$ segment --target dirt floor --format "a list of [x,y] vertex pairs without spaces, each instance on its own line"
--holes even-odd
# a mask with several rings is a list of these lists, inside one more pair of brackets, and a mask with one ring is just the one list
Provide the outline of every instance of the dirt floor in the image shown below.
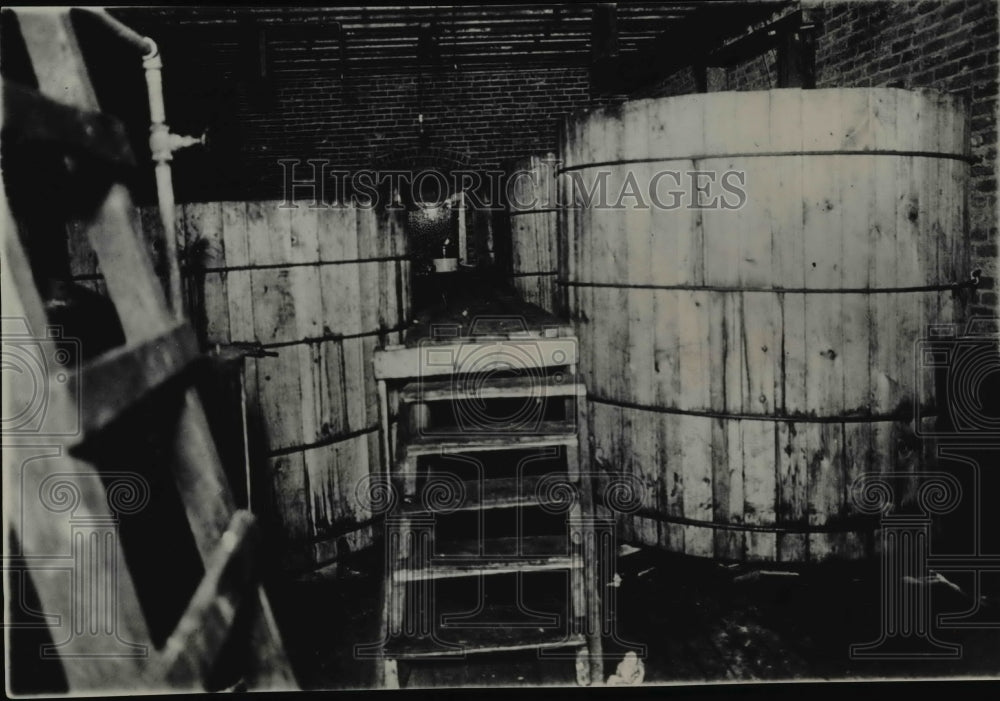
[[[618,561],[619,585],[607,587],[615,597],[617,641],[605,640],[605,677],[612,674],[630,645],[644,645],[644,684],[711,681],[968,676],[1000,676],[1000,629],[934,630],[938,640],[962,644],[961,658],[949,660],[851,660],[849,646],[878,638],[880,615],[877,565],[818,565],[785,570],[784,574],[763,574],[746,565],[736,566],[626,547]],[[367,688],[374,682],[375,662],[354,658],[354,644],[378,641],[380,594],[379,562],[369,554],[341,564],[333,574],[274,587],[272,597],[300,683],[308,689]],[[574,685],[575,677],[571,660],[540,660],[533,651],[500,655],[474,655],[463,659],[400,664],[406,687]],[[912,584],[929,587],[935,612],[964,611],[972,606],[965,594],[946,584]],[[1000,620],[995,601],[992,605],[993,620]]]

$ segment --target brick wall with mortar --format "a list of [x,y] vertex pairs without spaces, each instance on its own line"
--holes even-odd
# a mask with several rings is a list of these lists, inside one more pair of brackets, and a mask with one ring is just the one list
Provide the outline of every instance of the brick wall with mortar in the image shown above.
[[[450,150],[477,169],[527,154],[557,150],[557,120],[567,113],[592,104],[587,68],[566,68],[417,71],[413,69],[386,75],[351,75],[345,83],[333,75],[276,76],[272,99],[265,108],[255,101],[248,81],[224,68],[212,92],[219,118],[215,153],[182,152],[177,155],[179,199],[272,198],[280,196],[282,171],[277,161],[283,158],[327,158],[333,167],[350,170],[365,167],[395,151],[419,148]],[[889,86],[936,89],[963,94],[969,106],[973,154],[982,160],[971,167],[969,237],[975,266],[984,272],[971,308],[974,313],[997,313],[997,242],[996,132],[998,23],[996,0],[868,1],[827,1],[815,4],[823,9],[822,29],[817,39],[817,83],[819,87]],[[710,89],[747,90],[774,87],[778,75],[774,50],[710,76]],[[663,96],[695,92],[692,70],[685,69],[640,94]],[[170,124],[183,133],[189,104],[204,112],[205,103],[178,94]],[[201,115],[195,115],[186,131],[197,130]],[[418,114],[424,114],[424,140],[420,137]]]
[[[251,86],[235,77],[230,89],[229,114],[214,151],[178,153],[178,169],[185,174],[178,195],[180,199],[280,198],[283,174],[279,159],[328,159],[332,169],[354,170],[371,167],[394,153],[420,151],[449,152],[473,168],[494,167],[508,159],[557,150],[558,123],[565,114],[591,104],[588,69],[584,68],[507,69],[485,71],[449,70],[436,73],[411,71],[389,75],[352,75],[346,84],[334,76],[276,77],[270,102],[265,109],[254,99]],[[307,165],[295,177],[308,177]],[[418,116],[423,115],[423,138]]]
[[[810,3],[824,11],[816,49],[817,87],[856,87],[885,86],[934,89],[964,96],[970,117],[972,154],[979,159],[972,167],[968,193],[969,211],[969,241],[973,268],[982,270],[981,284],[973,295],[969,309],[972,314],[994,316],[998,314],[997,283],[997,100],[998,78],[998,3],[994,0],[940,0],[928,2],[836,2]],[[724,70],[724,79],[717,89],[752,90],[777,87],[777,54],[774,50]],[[687,69],[663,81],[652,94],[661,95],[685,94],[696,89]]]

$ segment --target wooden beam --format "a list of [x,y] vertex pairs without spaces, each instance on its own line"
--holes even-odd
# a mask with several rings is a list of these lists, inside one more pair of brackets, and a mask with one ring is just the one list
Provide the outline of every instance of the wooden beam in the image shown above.
[[591,49],[592,58],[591,77],[592,88],[599,86],[608,87],[614,82],[618,53],[617,12],[616,5],[611,3],[602,3],[594,7],[592,18]]
[[699,89],[708,84],[698,67],[725,65],[738,55],[759,55],[761,42],[771,47],[774,40],[766,28],[723,46],[726,40],[745,32],[754,25],[766,21],[785,5],[729,5],[725,13],[715,12],[715,3],[701,6],[685,20],[674,23],[656,40],[648,43],[645,49],[622,56],[602,76],[603,81],[593,86],[595,94],[611,92],[630,93],[665,79],[687,67],[696,67]]
[[766,51],[779,46],[783,37],[800,29],[814,34],[819,28],[822,18],[822,10],[811,9],[791,12],[760,28],[709,52],[706,60],[709,66],[727,67],[761,55]]
[[708,69],[706,64],[703,59],[702,59],[695,62],[692,66],[697,92],[702,93],[708,92]]
[[777,88],[795,87],[813,89],[816,85],[815,56],[816,48],[816,24],[803,22],[798,28],[784,33],[780,38],[778,43],[777,80]]
[[205,562],[205,574],[186,610],[165,645],[162,655],[155,660],[148,671],[148,678],[153,685],[165,683],[174,688],[202,690],[232,630],[240,607],[256,590],[254,554],[257,538],[254,517],[247,511],[235,511],[227,531],[221,535],[219,546]]
[[[251,20],[244,20],[239,27],[239,56],[243,65],[242,71],[248,80],[248,97],[257,109],[269,110],[273,103],[273,58],[268,46],[268,30],[263,26]],[[171,43],[183,41],[184,34],[175,28],[170,35]]]
[[82,431],[84,438],[108,425],[145,398],[152,392],[182,374],[200,358],[197,342],[194,332],[187,322],[180,322],[166,332],[148,339],[112,349],[72,374],[77,377],[67,382],[67,386],[83,389],[85,394],[78,397],[79,405],[87,409],[83,414]]
[[[449,375],[461,370],[463,360],[476,346],[477,341],[473,340],[463,343],[434,345],[430,344],[418,347],[386,349],[375,353],[373,361],[375,375],[378,380],[390,380],[437,377]],[[577,346],[574,339],[558,338],[531,338],[525,339],[490,341],[497,346],[523,347],[526,342],[540,350],[538,359],[530,358],[524,369],[539,369],[556,365],[544,358],[561,357],[565,360],[559,364],[572,365],[577,362]]]
[[594,8],[592,19],[592,51],[595,62],[614,57],[618,55],[617,34],[617,9],[614,3],[601,3]]
[[257,78],[261,81],[267,82],[270,74],[268,63],[269,54],[268,50],[267,29],[262,27],[258,27],[256,33],[257,57]]

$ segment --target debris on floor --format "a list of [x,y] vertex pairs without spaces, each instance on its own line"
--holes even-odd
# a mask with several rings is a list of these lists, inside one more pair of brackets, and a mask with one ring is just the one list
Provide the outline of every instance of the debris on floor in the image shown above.
[[[926,664],[909,661],[855,660],[849,655],[850,645],[876,639],[880,633],[880,571],[874,567],[834,563],[798,568],[792,577],[776,562],[723,568],[717,563],[642,548],[616,564],[619,587],[609,581],[604,602],[616,636],[603,641],[606,658],[600,677],[615,686],[733,681],[904,677],[926,673]],[[289,632],[285,643],[304,689],[370,688],[375,678],[375,664],[354,657],[354,645],[376,642],[382,634],[379,626],[381,550],[375,549],[342,562],[335,577],[325,581],[296,581],[274,589],[275,615]],[[533,650],[464,659],[406,663],[409,678],[403,684],[412,688],[444,688],[501,684],[521,686],[574,686],[579,678],[572,662],[539,658]],[[940,674],[995,675],[1000,629],[970,629],[959,631],[941,630],[937,635],[963,645],[963,658],[938,662]],[[925,586],[933,587],[934,613],[957,615],[970,608],[969,600],[931,573]],[[971,594],[974,583],[950,575],[947,580]],[[982,611],[982,615],[997,619],[995,609]]]
[[904,583],[914,585],[934,585],[938,584],[943,585],[960,595],[968,599],[974,598],[966,592],[960,587],[946,578],[938,572],[931,571],[929,575],[917,578],[905,574],[902,579]]
[[618,665],[615,673],[608,678],[607,682],[607,686],[639,685],[643,682],[645,675],[645,668],[643,662],[638,657],[635,652],[629,651]]
[[790,578],[799,576],[799,572],[787,571],[763,570],[756,570],[733,577],[733,582],[737,583],[748,582],[755,582],[765,578],[773,577],[774,578]]

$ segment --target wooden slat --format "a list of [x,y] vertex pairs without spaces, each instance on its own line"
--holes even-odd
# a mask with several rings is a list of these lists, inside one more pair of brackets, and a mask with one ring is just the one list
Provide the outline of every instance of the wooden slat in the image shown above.
[[[489,296],[474,296],[463,299],[461,304],[432,307],[422,312],[407,329],[406,344],[409,348],[420,345],[447,345],[462,341],[482,343],[508,339],[531,342],[535,339],[565,338],[573,336],[573,330],[566,322],[539,307],[498,290]],[[484,215],[478,216],[486,227]],[[442,329],[448,329],[448,334],[442,333]]]
[[[806,286],[812,288],[834,289],[843,285],[844,240],[845,217],[848,213],[841,195],[842,189],[850,185],[839,177],[846,157],[825,158],[824,168],[808,168],[803,172],[804,250],[807,265]],[[843,412],[844,337],[843,330],[845,300],[843,295],[812,294],[806,296],[806,391],[807,409],[819,415],[837,415]],[[808,426],[807,444],[809,448],[809,524],[822,524],[834,516],[843,500],[842,449],[842,425]],[[805,150],[843,149],[846,129],[845,110],[849,108],[853,96],[834,90],[823,90],[812,100],[803,102],[803,122],[808,124],[824,118],[830,125],[829,129],[816,129],[802,143]],[[809,536],[809,556],[812,561],[826,559],[832,553],[834,536],[815,532]]]
[[[297,405],[298,410],[290,412],[301,422],[301,442],[297,445],[310,444],[324,436],[320,408],[323,400],[322,366],[317,363],[320,348],[312,343],[281,348],[279,352],[288,355],[290,360],[286,377],[288,390],[298,395],[282,398]],[[302,451],[302,491],[307,501],[304,516],[307,520],[309,536],[313,537],[340,516],[339,499],[329,497],[331,482],[335,485],[337,445]],[[294,310],[294,318],[290,320],[290,341],[318,337],[323,334],[319,270],[313,266],[288,268],[287,288]],[[282,227],[287,217],[288,227],[280,232],[288,237],[281,261],[291,263],[313,263],[319,260],[319,229],[318,212],[303,206],[290,210],[283,210]],[[289,411],[287,403],[280,411]]]
[[[897,344],[897,325],[894,319],[897,294],[884,294],[873,297],[870,304],[869,347],[868,364],[869,368],[870,402],[873,411],[885,413],[895,407],[899,396],[895,393],[894,349]],[[896,179],[896,162],[891,159],[877,159],[873,166],[877,184],[874,194],[874,211],[872,251],[868,266],[868,280],[886,286],[898,286],[896,247],[896,229],[898,198]],[[873,104],[879,127],[873,136],[875,148],[890,148],[896,143],[896,115],[899,108],[897,99],[901,93],[897,91],[879,92]]]
[[[357,486],[366,478],[377,463],[377,434],[371,433],[338,444],[337,462],[334,467],[338,476],[339,507],[338,514],[346,514],[346,518],[352,519],[356,522],[362,522],[372,517],[372,513],[358,499],[356,495]],[[348,539],[353,552],[371,544],[370,531],[356,533],[359,541],[351,540],[356,536],[350,535]]]
[[[802,226],[804,220],[803,175],[806,159],[793,157],[775,162],[775,187],[779,189],[784,204],[773,212],[772,234],[775,247],[773,261],[778,287],[804,289],[807,273]],[[776,385],[775,406],[786,414],[804,413],[806,406],[806,295],[799,293],[783,293],[776,296],[780,311],[781,337],[780,346],[781,360]],[[806,424],[778,422],[776,428],[776,500],[775,519],[778,524],[804,523],[807,517],[808,474],[805,438],[798,433],[806,430]],[[772,148],[793,152],[803,149],[802,104],[804,92],[796,90],[772,91],[770,136]],[[798,533],[776,535],[776,560],[781,561],[805,561],[808,556],[806,535]]]
[[81,412],[83,435],[102,429],[157,389],[187,370],[200,355],[194,333],[186,322],[181,322],[165,333],[141,342],[115,348],[89,363],[76,373],[78,378],[68,380],[68,386],[81,388],[83,394],[78,398],[85,410]]
[[539,377],[525,377],[499,378],[468,386],[462,383],[462,379],[426,382],[413,382],[403,386],[399,391],[400,401],[406,402],[419,401],[425,402],[438,401],[479,400],[507,398],[535,397],[539,398],[585,396],[586,388],[583,383],[561,375]]
[[[806,439],[807,424],[784,422],[780,422],[777,427],[778,451],[777,482],[778,506],[776,514],[777,524],[800,524],[806,522],[808,511],[807,500],[809,479],[807,446]],[[780,534],[777,539],[777,555],[779,561],[803,561],[808,557],[806,535],[797,533]]]
[[255,519],[248,511],[236,511],[229,527],[223,534],[216,552],[206,561],[204,575],[174,631],[167,640],[160,655],[147,673],[152,683],[161,682],[176,688],[203,689],[207,680],[236,620],[237,613],[247,597],[252,597],[256,587],[254,580]]
[[17,13],[19,27],[30,56],[33,70],[37,79],[40,92],[54,100],[85,110],[96,111],[100,108],[84,64],[80,59],[81,53],[67,12],[54,13],[39,9],[19,9]]
[[[656,199],[663,207],[651,202],[649,232],[649,281],[670,285],[687,283],[694,279],[695,269],[692,250],[697,247],[692,236],[677,236],[676,231],[694,231],[695,210],[686,208],[666,209],[673,199],[669,193],[678,185],[671,176],[660,177],[655,186]],[[680,320],[677,315],[678,295],[676,291],[658,290],[652,293],[653,305],[649,324],[652,334],[652,369],[644,378],[651,386],[651,403],[656,406],[672,406],[679,400],[681,387],[680,348]],[[658,463],[658,510],[677,518],[683,516],[684,481],[683,477],[684,461],[678,434],[678,416],[654,414],[655,459]],[[651,102],[647,118],[649,127],[648,148],[650,152],[668,154],[677,150],[676,140],[681,132],[699,141],[702,127],[693,110],[684,108],[695,104],[688,99],[679,108],[675,117],[670,119]],[[675,552],[684,552],[684,528],[676,523],[664,523],[659,525],[658,540],[660,546]],[[691,162],[670,162],[664,168],[691,169]]]
[[556,254],[557,241],[556,234],[555,163],[538,156],[533,156],[515,162],[511,167],[511,174],[516,174],[509,182],[511,243],[513,282],[515,288],[525,300],[552,312],[556,312],[555,301],[558,297],[556,278],[557,267]]
[[[640,404],[652,404],[655,396],[655,386],[650,380],[655,368],[655,330],[649,322],[654,316],[654,293],[649,290],[630,290],[627,295],[627,304],[621,313],[627,315],[627,346],[629,350],[625,372],[626,385],[622,390]],[[652,223],[651,211],[648,205],[648,183],[652,180],[653,167],[637,163],[626,176],[624,187],[625,195],[622,199],[626,242],[630,260],[625,279],[637,283],[648,283],[654,276],[651,238],[649,234]],[[660,466],[657,461],[655,416],[645,412],[630,412],[631,423],[628,429],[633,440],[632,472],[642,486],[640,498],[644,507],[658,509],[656,484],[660,476]],[[650,126],[655,120],[652,107],[648,102],[636,102],[623,116],[635,128],[624,129],[623,152],[648,151]],[[638,542],[648,545],[656,545],[659,538],[658,524],[652,520],[633,517],[633,526]]]
[[248,614],[253,620],[260,621],[249,630],[250,646],[256,653],[257,659],[267,663],[254,665],[244,673],[248,688],[281,691],[291,691],[299,688],[298,684],[287,656],[282,638],[266,592],[262,586],[257,586],[252,602],[247,600],[243,605],[251,608]]
[[[230,339],[234,342],[252,342],[256,340],[254,332],[253,299],[251,272],[247,270],[235,270],[227,272],[227,297]],[[226,256],[226,264],[230,267],[248,266],[250,259],[246,202],[223,202],[222,207],[222,238]]]
[[[486,509],[499,509],[542,504],[559,504],[563,502],[557,494],[538,493],[539,484],[542,483],[543,477],[522,477],[518,478],[488,479],[477,481],[468,481],[464,483],[463,492],[466,496],[466,501],[450,511],[462,511]],[[421,502],[402,505],[403,513],[412,514],[429,513]]]
[[[475,346],[471,343],[446,344],[413,348],[389,349],[377,352],[374,357],[375,375],[380,379],[408,379],[418,375],[425,377],[437,377],[454,374],[462,368],[462,360]],[[513,350],[507,353],[516,353],[515,357],[523,357],[525,370],[574,364],[578,361],[576,340],[567,338],[547,339],[527,338],[523,340],[500,340],[491,342],[499,347],[510,346]],[[533,352],[526,354],[518,351],[519,348],[529,348]],[[557,363],[553,358],[561,358]]]
[[[20,552],[5,551],[5,555],[23,555],[29,564],[74,551],[74,531],[69,521],[72,516],[88,514],[101,523],[113,523],[115,518],[99,475],[93,466],[70,457],[57,439],[75,433],[78,411],[68,395],[51,386],[49,401],[39,432],[53,434],[39,447],[39,433],[5,432],[3,455],[3,508],[5,527],[15,531]],[[151,639],[131,578],[124,567],[108,575],[107,583],[118,596],[108,602],[117,605],[114,633],[90,636],[83,651],[92,657],[67,658],[62,665],[71,690],[99,693],[107,689],[109,679],[136,679],[135,687],[143,686],[137,675],[142,666],[141,657],[150,651]],[[30,576],[43,612],[61,615],[46,617],[52,641],[72,641],[75,625],[82,625],[84,630],[98,627],[103,607],[93,605],[102,599],[86,579],[77,575],[79,586],[68,586],[65,567],[33,567]],[[0,243],[3,247],[0,275],[4,313],[8,320],[22,319],[29,325],[23,331],[4,326],[4,334],[22,334],[45,328],[46,316],[32,277],[30,265],[16,236],[16,225],[8,208],[6,194],[0,191]],[[125,560],[119,539],[106,539],[107,531],[101,528],[93,535],[108,546],[104,552],[79,551],[79,556],[101,556],[123,564]],[[69,511],[58,512],[44,498],[65,487],[79,499]],[[16,416],[24,400],[12,395],[12,382],[5,380],[2,393],[4,417]],[[99,587],[101,580],[89,582]],[[68,615],[76,611],[80,619]]]
[[[227,253],[225,248],[223,214],[221,202],[184,204],[184,218],[188,251],[198,250],[199,263],[207,269],[227,267]],[[229,310],[228,273],[211,271],[204,273],[203,306],[206,322],[206,342],[210,344],[228,344],[231,338]]]
[[300,542],[306,540],[312,532],[310,524],[310,501],[305,482],[305,465],[303,455],[301,451],[268,459],[268,469],[273,486],[278,513],[282,529],[282,534],[289,542]]
[[404,448],[406,456],[412,457],[424,455],[473,452],[502,449],[523,449],[561,445],[567,445],[575,442],[576,432],[575,422],[567,421],[541,422],[531,433],[479,434],[451,435],[446,436],[424,435],[413,437]]
[[[768,526],[776,522],[776,507],[775,502],[778,458],[776,452],[776,427],[774,423],[758,421],[742,421],[742,462],[744,469],[743,496],[744,524]],[[745,551],[747,559],[774,561],[777,555],[776,534],[748,531],[746,535]],[[761,468],[769,464],[771,469]]]
[[[639,411],[628,412],[630,419],[627,436],[631,439],[632,450],[630,471],[640,487],[638,497],[643,508],[647,508],[655,512],[659,510],[657,482],[660,477],[660,468],[657,452],[655,423],[658,417],[651,412]],[[638,542],[645,545],[654,546],[658,544],[659,530],[657,522],[651,519],[632,517],[633,531]]]
[[439,630],[437,639],[459,647],[450,651],[442,647],[431,637],[391,641],[386,648],[386,655],[401,659],[415,659],[457,656],[478,653],[495,653],[520,650],[545,649],[582,646],[587,642],[583,635],[569,633],[569,626],[548,629],[535,626],[527,627],[510,624],[524,618],[524,614],[513,607],[488,607],[483,614],[484,620],[498,621],[498,625],[486,627],[468,627]]
[[[741,410],[749,379],[746,364],[742,361],[746,356],[746,338],[741,324],[744,295],[736,293],[717,294],[710,310],[709,346],[712,364],[721,370],[709,374],[710,405]],[[744,467],[742,445],[742,428],[747,422],[723,418],[711,419],[712,443],[711,447],[712,465],[711,488],[713,495],[713,518],[720,522],[741,522],[744,510],[743,495]],[[744,549],[744,533],[737,531],[718,530],[713,533],[715,556],[721,559],[741,560]],[[739,259],[730,254],[734,261]]]
[[[681,332],[680,365],[680,406],[701,408],[709,405],[709,385],[703,381],[708,377],[710,304],[714,301],[711,293],[681,292],[678,297],[678,315]],[[681,446],[684,490],[683,515],[688,518],[704,521],[713,521],[712,454],[712,420],[697,416],[679,416],[678,435]],[[687,554],[711,557],[713,550],[712,531],[685,526],[684,548]]]
[[569,541],[566,535],[553,536],[527,536],[439,542],[435,546],[431,561],[423,566],[412,567],[412,563],[405,563],[394,571],[394,581],[399,582],[472,576],[495,575],[517,572],[531,572],[564,569],[581,564],[570,557],[568,546]]

